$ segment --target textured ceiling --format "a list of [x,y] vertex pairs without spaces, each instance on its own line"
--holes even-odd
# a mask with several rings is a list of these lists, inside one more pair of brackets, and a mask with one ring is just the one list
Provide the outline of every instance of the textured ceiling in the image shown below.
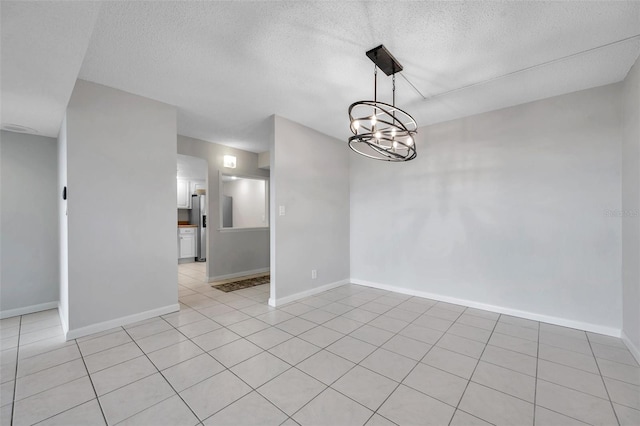
[[99,9],[99,3],[83,2],[22,2],[0,1],[0,71],[1,119],[3,126],[10,124],[29,127],[46,136],[57,136],[69,100],[85,54]]
[[[414,116],[421,126],[623,80],[640,51],[640,37],[621,41],[640,34],[640,2],[627,2],[103,2],[90,39],[87,32],[40,24],[28,29],[14,27],[15,34],[5,44],[5,22],[13,23],[16,12],[6,13],[3,1],[2,34],[3,109],[14,110],[13,100],[5,106],[5,48],[14,59],[20,57],[15,48],[21,37],[37,38],[38,43],[28,46],[27,53],[37,58],[59,43],[69,43],[78,54],[89,43],[78,77],[178,106],[178,128],[180,134],[259,152],[268,149],[264,120],[275,113],[341,139],[348,137],[347,106],[354,101],[372,98],[373,65],[363,53],[383,42],[404,66],[404,75],[425,96],[426,100],[400,76],[397,82],[397,103]],[[93,25],[90,19],[78,19],[76,8],[91,8],[75,2],[60,12],[67,19]],[[55,136],[61,120],[58,109],[38,131]],[[24,77],[55,89],[59,83],[45,71]],[[51,65],[77,75],[77,62],[51,57]],[[390,79],[380,75],[379,93],[386,98],[390,93]],[[44,122],[49,110],[36,104],[32,115]],[[30,121],[27,113],[19,124],[34,127],[40,121]],[[44,6],[39,3],[29,12],[36,16],[50,13],[35,10]]]

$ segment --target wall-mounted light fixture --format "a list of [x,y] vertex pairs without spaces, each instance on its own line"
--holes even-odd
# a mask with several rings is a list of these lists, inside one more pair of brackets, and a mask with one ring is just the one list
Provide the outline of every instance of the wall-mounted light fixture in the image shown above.
[[231,155],[224,155],[223,164],[225,168],[236,168],[236,157]]

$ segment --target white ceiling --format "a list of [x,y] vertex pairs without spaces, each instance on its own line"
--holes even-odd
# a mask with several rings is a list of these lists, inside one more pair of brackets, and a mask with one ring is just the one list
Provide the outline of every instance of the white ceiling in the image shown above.
[[9,124],[29,127],[46,136],[57,136],[68,102],[85,55],[99,10],[99,3],[83,2],[20,2],[0,1],[0,71],[1,119],[3,127]]
[[[363,53],[382,42],[404,66],[404,75],[426,98],[417,93],[402,77],[398,78],[397,104],[411,113],[421,126],[623,80],[640,52],[640,37],[622,41],[640,34],[640,2],[167,2],[102,2],[96,19],[95,3],[61,2],[15,3],[2,1],[2,121],[35,128],[43,134],[55,137],[76,76],[178,106],[178,133],[257,152],[269,149],[264,123],[269,114],[278,114],[340,139],[348,137],[347,108],[353,101],[372,98],[373,65]],[[379,94],[390,95],[390,79],[380,73]]]

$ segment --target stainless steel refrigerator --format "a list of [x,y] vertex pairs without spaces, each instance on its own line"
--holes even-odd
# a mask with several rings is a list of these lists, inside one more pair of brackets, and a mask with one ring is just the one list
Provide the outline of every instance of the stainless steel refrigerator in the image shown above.
[[190,224],[199,226],[196,231],[196,255],[195,260],[201,262],[206,261],[206,238],[207,216],[207,204],[206,195],[198,195],[194,194],[192,197],[192,207],[190,211]]

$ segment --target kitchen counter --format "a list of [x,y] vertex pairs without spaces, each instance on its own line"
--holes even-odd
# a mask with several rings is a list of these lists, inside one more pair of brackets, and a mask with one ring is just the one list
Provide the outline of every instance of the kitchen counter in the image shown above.
[[185,224],[178,224],[178,228],[197,228],[198,226],[199,225]]

